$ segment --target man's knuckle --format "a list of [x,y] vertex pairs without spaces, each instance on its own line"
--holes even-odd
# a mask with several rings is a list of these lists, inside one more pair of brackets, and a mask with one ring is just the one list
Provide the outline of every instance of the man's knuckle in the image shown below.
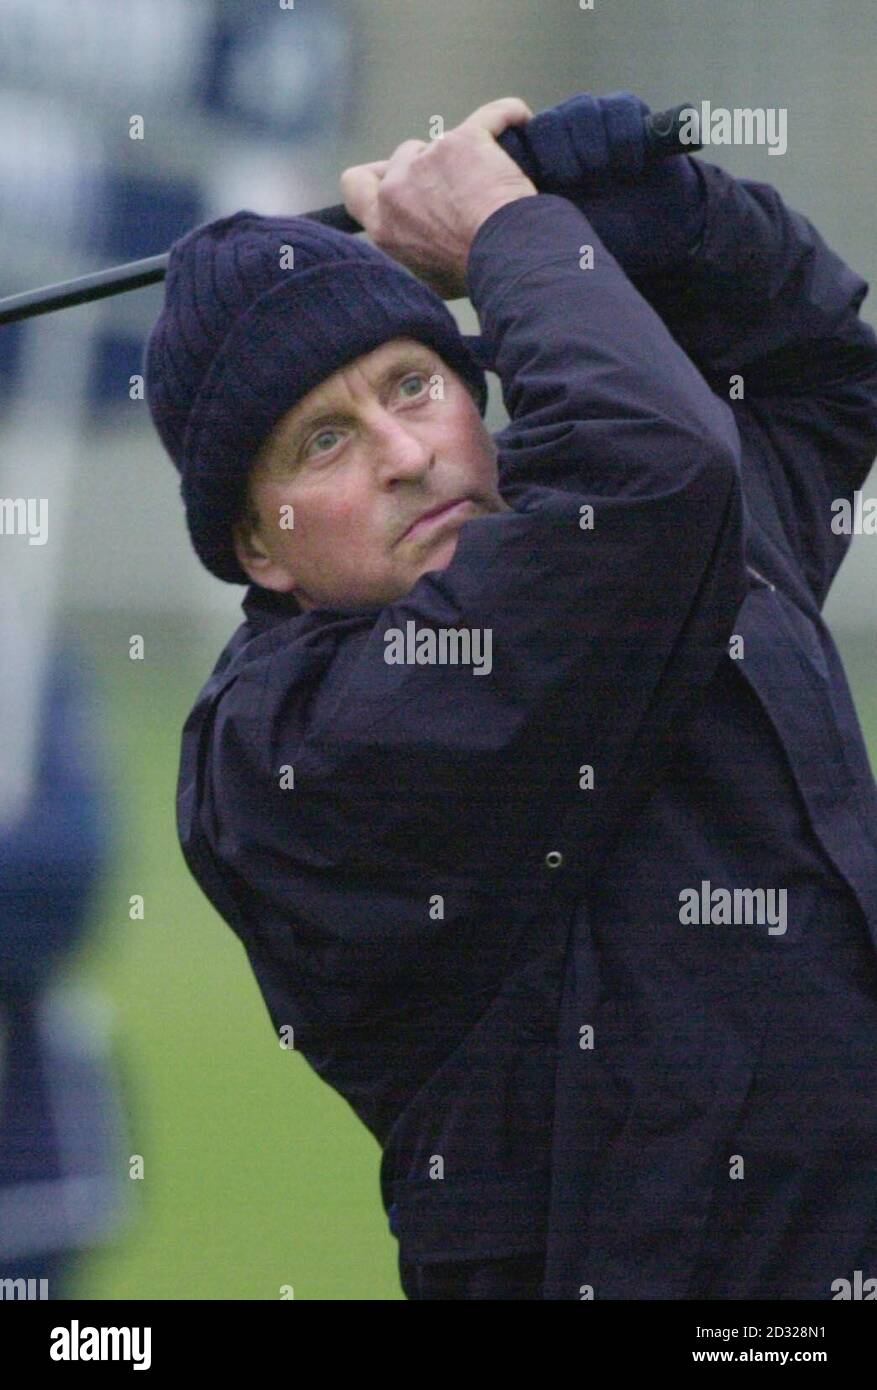
[[436,157],[445,161],[457,163],[461,156],[471,157],[474,148],[478,141],[478,134],[471,128],[460,127],[447,133],[441,142],[436,142],[440,147]]
[[385,206],[395,198],[404,182],[404,177],[397,172],[388,171],[387,175],[382,179],[376,190],[376,202],[379,207]]

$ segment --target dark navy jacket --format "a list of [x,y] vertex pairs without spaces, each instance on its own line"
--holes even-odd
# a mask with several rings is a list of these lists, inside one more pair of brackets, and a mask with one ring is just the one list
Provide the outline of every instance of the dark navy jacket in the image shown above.
[[[877,795],[849,691],[819,609],[850,539],[831,530],[831,501],[860,488],[877,449],[877,340],[857,315],[867,287],[771,189],[703,163],[709,203],[704,241],[685,265],[635,287],[573,203],[552,194],[521,199],[492,213],[473,241],[467,279],[511,419],[498,437],[501,491],[513,510],[464,523],[452,563],[382,610],[307,612],[252,585],[243,603],[246,620],[227,645],[184,728],[177,829],[190,870],[243,942],[277,1030],[292,1025],[295,1047],[350,1103],[383,1147],[382,1193],[406,1270],[459,1270],[458,1297],[472,1296],[466,1273],[496,1262],[495,1297],[511,1256],[532,1257],[534,1298],[832,1297],[830,1283],[877,1259]],[[386,664],[384,634],[413,620],[418,628],[490,628],[493,666]],[[714,889],[786,890],[787,928],[680,921],[680,893]],[[595,268],[580,268],[580,247],[595,246]],[[739,373],[745,398],[729,399]]]

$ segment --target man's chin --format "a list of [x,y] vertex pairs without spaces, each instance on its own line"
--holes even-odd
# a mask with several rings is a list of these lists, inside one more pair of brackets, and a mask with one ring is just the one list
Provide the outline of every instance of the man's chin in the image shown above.
[[451,563],[457,548],[459,537],[459,530],[455,529],[454,531],[443,536],[431,547],[429,555],[424,561],[421,573],[445,569]]

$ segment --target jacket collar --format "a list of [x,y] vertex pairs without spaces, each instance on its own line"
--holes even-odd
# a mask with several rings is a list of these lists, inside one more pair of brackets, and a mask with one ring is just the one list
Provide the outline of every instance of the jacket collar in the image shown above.
[[382,605],[378,604],[362,609],[339,609],[323,607],[312,610],[303,610],[291,594],[282,594],[252,583],[248,588],[241,605],[247,621],[254,632],[260,633],[278,624],[296,617],[309,620],[308,626],[320,626],[328,622],[339,621],[361,622],[364,617],[379,614]]
[[241,606],[247,620],[253,628],[262,631],[292,617],[301,615],[302,611],[294,596],[267,589],[252,582],[248,587]]

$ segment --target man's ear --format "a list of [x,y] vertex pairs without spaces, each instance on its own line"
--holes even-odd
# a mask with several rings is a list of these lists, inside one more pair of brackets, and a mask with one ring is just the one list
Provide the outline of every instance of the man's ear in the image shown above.
[[251,579],[257,583],[263,582],[261,576],[265,568],[271,564],[271,559],[258,533],[259,527],[258,515],[248,509],[232,526],[232,535],[235,552],[238,562]]
[[294,581],[283,562],[274,560],[269,553],[260,534],[260,520],[256,512],[247,510],[232,527],[232,535],[236,557],[241,567],[251,580],[262,587],[281,593],[292,593],[303,606],[305,596],[300,596]]

